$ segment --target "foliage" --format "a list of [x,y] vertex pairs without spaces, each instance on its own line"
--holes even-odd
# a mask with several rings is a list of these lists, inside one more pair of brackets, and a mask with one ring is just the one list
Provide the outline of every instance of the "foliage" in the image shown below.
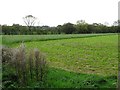
[[[32,16],[28,17],[30,16],[26,16],[24,19],[26,20],[28,28],[24,26],[17,24],[13,24],[12,26],[2,25],[2,34],[7,35],[29,35],[27,34],[31,35],[35,35],[48,34],[76,34],[74,33],[79,34],[85,33],[83,34],[94,33],[118,33],[119,31],[118,26],[107,26],[100,23],[96,23],[90,24],[87,23],[83,20],[76,21],[78,22],[75,24],[70,23],[66,23],[62,25],[59,25],[55,27],[43,26],[33,26],[34,22],[35,22],[36,18]],[[28,19],[32,19],[31,21]],[[31,25],[28,25],[29,24]]]
[[76,29],[76,33],[93,33],[89,30],[93,28],[90,27],[88,30],[88,25],[85,21],[81,20],[82,21],[77,21],[77,24],[75,26],[77,30]]
[[68,23],[64,24],[62,27],[62,31],[66,34],[73,34],[71,33],[75,32],[76,29],[75,28],[73,25],[74,24]]

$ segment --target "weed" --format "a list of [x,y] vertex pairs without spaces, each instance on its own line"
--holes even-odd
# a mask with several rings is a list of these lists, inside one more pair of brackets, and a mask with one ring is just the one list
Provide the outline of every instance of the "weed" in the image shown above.
[[[32,50],[29,54],[29,57],[27,61],[27,57],[25,49],[25,45],[22,43],[19,48],[15,49],[12,49],[12,50],[8,48],[7,49],[3,49],[3,55],[2,53],[3,57],[3,66],[5,69],[3,76],[3,79],[4,87],[8,87],[12,84],[10,83],[18,82],[18,87],[25,87],[30,84],[29,79],[31,79],[31,81],[37,82],[38,81],[42,81],[43,79],[44,73],[42,72],[46,72],[43,70],[46,70],[45,63],[46,65],[44,56],[42,56],[42,53],[41,55],[38,49],[34,50],[36,51]],[[33,77],[35,76],[33,75],[36,75],[36,79],[38,80],[35,81]],[[36,63],[35,64],[35,65],[32,64]],[[35,72],[36,74],[34,74]]]

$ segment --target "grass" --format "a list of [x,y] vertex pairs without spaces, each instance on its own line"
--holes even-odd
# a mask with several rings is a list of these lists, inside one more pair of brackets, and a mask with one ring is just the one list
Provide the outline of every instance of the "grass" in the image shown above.
[[[26,41],[25,44],[27,48],[27,52],[28,51],[34,48],[37,48],[42,52],[46,53],[47,59],[48,64],[49,62],[49,70],[47,76],[46,82],[40,87],[70,87],[75,88],[73,87],[80,88],[78,87],[85,88],[100,88],[98,87],[104,88],[115,88],[117,83],[118,62],[118,35],[115,34],[109,35],[106,34],[101,36],[93,35],[88,35],[90,34],[87,35],[80,35],[76,36],[72,38],[71,39],[72,35],[69,36],[65,35],[61,36],[53,35],[50,39],[48,34],[48,37],[43,36],[35,36],[31,37],[32,42],[27,42],[31,39],[27,38],[31,36],[24,36],[21,38],[19,38],[23,36],[9,36],[12,37],[7,36],[3,37],[3,42],[7,44],[12,47],[16,47],[19,46],[19,45],[22,40]],[[34,84],[32,83],[31,87],[34,87]],[[13,40],[13,37],[17,37],[15,38]],[[62,40],[58,39],[62,38]],[[66,36],[67,38],[64,37]],[[55,38],[56,40],[53,39]]]
[[62,88],[60,87],[65,88],[114,88],[116,87],[117,77],[115,76],[105,76],[107,77],[103,76],[95,75],[87,74],[77,73],[69,72],[64,70],[52,68],[50,68],[47,75],[46,82],[45,84],[44,82],[44,87],[55,88]]
[[60,68],[70,71],[78,72],[95,74],[102,75],[115,75],[117,74],[118,60],[118,54],[117,39],[117,35],[113,35],[109,36],[103,36],[99,37],[83,38],[71,39],[55,40],[47,41],[31,42],[27,42],[25,43],[28,48],[28,50],[32,49],[33,47],[38,48],[43,52],[45,52],[47,56],[47,60],[49,61],[51,67]]
[[2,39],[2,44],[8,45],[6,44],[20,43],[24,41],[25,42],[40,41],[54,40],[63,39],[77,38],[84,37],[92,37],[104,35],[110,35],[113,33],[109,34],[71,34],[65,35],[67,34],[55,35],[0,35],[0,36]]

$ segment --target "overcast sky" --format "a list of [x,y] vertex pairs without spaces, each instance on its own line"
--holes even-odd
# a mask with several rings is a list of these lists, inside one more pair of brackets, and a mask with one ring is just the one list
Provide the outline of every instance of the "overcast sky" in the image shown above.
[[84,20],[89,23],[94,23],[94,22],[98,23],[102,23],[107,22],[111,24],[118,19],[118,1],[120,0],[0,0],[0,20],[0,24],[4,24],[11,25],[14,23],[16,24],[20,24],[25,25],[23,21],[22,17],[25,17],[27,15],[32,15],[38,18],[36,25],[43,25],[54,26],[61,25],[65,23],[70,22],[75,24],[77,20]]

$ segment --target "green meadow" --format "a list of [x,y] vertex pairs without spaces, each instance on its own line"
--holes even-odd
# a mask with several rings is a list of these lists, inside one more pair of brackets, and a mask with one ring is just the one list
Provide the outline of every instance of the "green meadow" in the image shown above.
[[45,54],[47,63],[48,63],[48,69],[46,79],[44,83],[39,84],[38,82],[32,83],[27,87],[37,87],[56,88],[116,88],[117,86],[117,82],[118,62],[118,35],[116,34],[74,34],[72,35],[3,35],[2,38],[2,44],[12,48],[17,48],[22,43],[20,42],[24,42],[26,49],[26,53],[32,49],[34,48],[38,48],[39,50]]

